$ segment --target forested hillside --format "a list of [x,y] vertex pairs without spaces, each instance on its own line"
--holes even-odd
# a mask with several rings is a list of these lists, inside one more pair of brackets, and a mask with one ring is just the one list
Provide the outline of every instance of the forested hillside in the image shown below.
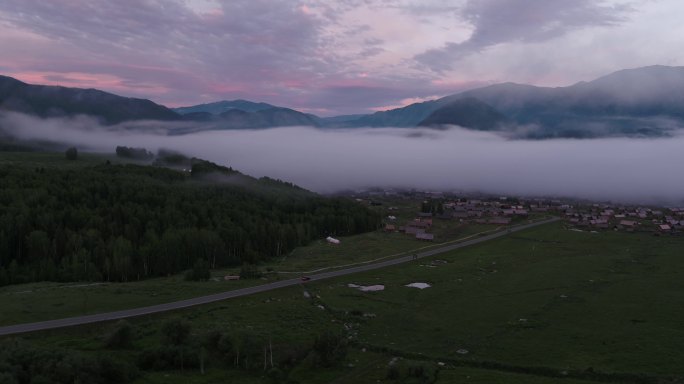
[[200,258],[213,268],[252,263],[281,255],[314,239],[331,235],[347,235],[376,229],[380,219],[366,208],[348,200],[324,198],[284,182],[270,179],[253,179],[235,171],[199,161],[191,174],[157,167],[107,164],[71,169],[10,165],[0,165],[0,285],[37,281],[128,281],[175,273],[191,268]]

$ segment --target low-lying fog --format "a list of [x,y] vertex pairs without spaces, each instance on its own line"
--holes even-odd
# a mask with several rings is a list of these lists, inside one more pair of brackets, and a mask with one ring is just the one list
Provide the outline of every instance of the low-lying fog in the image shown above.
[[[246,130],[210,131],[172,137],[153,129],[147,133],[124,129],[129,127],[97,127],[93,120],[87,118],[42,120],[15,114],[0,115],[0,127],[23,139],[45,139],[72,143],[80,147],[112,153],[117,145],[146,148],[155,151],[160,148],[170,149],[232,167],[253,176],[268,176],[293,182],[308,189],[324,193],[368,187],[405,187],[426,190],[452,190],[538,196],[542,195],[644,202],[684,203],[684,180],[680,167],[684,162],[684,134],[668,138],[646,139],[617,138],[582,140],[542,140],[538,141],[508,140],[491,133],[477,132],[456,128],[442,131],[418,128],[319,129],[300,127]],[[150,127],[158,127],[160,123],[150,123]]]

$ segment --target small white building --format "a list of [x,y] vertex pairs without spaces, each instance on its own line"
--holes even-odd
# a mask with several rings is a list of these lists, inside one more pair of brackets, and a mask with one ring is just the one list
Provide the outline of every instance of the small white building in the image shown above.
[[327,242],[333,244],[340,244],[340,240],[334,238],[329,236],[326,239]]

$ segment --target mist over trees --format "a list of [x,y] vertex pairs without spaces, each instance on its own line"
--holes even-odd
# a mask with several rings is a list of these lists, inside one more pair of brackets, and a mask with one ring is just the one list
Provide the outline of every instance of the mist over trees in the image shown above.
[[153,154],[144,148],[135,148],[123,146],[116,146],[115,152],[118,157],[139,160],[150,160],[154,158],[154,154]]
[[[168,275],[192,269],[192,279],[206,279],[206,269],[257,263],[268,258],[279,256],[311,241],[331,234],[348,235],[375,229],[380,219],[364,207],[345,199],[328,199],[272,179],[256,180],[230,170],[241,177],[242,183],[211,183],[201,178],[190,177],[185,173],[157,167],[104,164],[75,170],[35,168],[28,166],[0,166],[3,187],[0,191],[0,285],[40,281],[128,281]],[[198,163],[198,175],[207,170],[222,171],[222,167]]]

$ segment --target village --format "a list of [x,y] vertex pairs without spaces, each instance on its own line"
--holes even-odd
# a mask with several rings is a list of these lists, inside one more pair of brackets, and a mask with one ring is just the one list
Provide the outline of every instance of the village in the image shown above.
[[[357,201],[365,201],[370,205],[381,209],[386,215],[384,219],[384,231],[402,233],[422,241],[436,241],[432,228],[436,221],[464,224],[490,225],[494,227],[504,227],[527,221],[550,216],[560,216],[570,229],[581,231],[603,231],[648,232],[658,235],[670,234],[675,235],[684,233],[684,207],[665,207],[643,206],[609,203],[593,203],[563,199],[474,196],[462,197],[439,192],[405,192],[390,190],[356,193]],[[418,209],[399,216],[400,207],[390,204],[398,201],[422,201]]]

